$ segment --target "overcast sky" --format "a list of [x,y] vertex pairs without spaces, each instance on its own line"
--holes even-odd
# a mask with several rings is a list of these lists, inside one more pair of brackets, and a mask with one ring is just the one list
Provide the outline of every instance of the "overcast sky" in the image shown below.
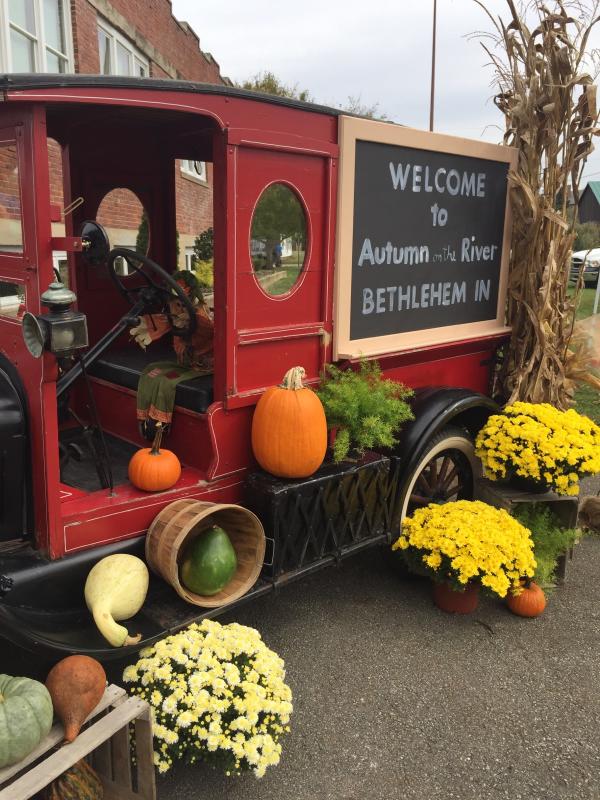
[[[304,0],[298,2],[263,0],[172,0],[173,12],[178,19],[187,21],[199,36],[202,49],[211,53],[220,65],[222,74],[238,82],[269,69],[285,83],[308,89],[316,102],[336,106],[343,105],[351,95],[367,105],[378,104],[379,110],[394,121],[427,130],[429,123],[433,0]],[[435,131],[492,141],[501,141],[503,118],[493,104],[493,72],[479,41],[469,34],[491,29],[491,22],[473,0],[438,0]],[[590,179],[600,180],[600,140],[586,167],[583,185]],[[487,0],[487,7],[508,19],[506,0]],[[600,43],[600,29],[594,41]]]

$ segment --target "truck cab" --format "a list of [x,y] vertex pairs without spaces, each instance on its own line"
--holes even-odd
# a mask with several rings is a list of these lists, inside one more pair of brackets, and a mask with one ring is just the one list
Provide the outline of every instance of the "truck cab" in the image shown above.
[[[267,387],[277,384],[290,366],[302,364],[308,386],[316,387],[328,362],[351,368],[363,357],[378,359],[385,374],[415,389],[415,420],[403,433],[394,480],[401,515],[416,502],[472,496],[475,461],[470,440],[495,406],[488,393],[495,352],[508,335],[503,319],[509,222],[506,177],[514,152],[473,142],[473,153],[448,137],[421,139],[400,126],[349,117],[334,109],[225,87],[174,81],[86,76],[0,75],[0,437],[1,493],[0,546],[0,624],[2,634],[30,648],[100,653],[101,647],[77,634],[87,624],[81,596],[82,577],[101,556],[114,552],[138,552],[149,525],[163,507],[180,498],[242,503],[248,473],[257,469],[249,442],[253,409]],[[178,246],[175,163],[207,163],[213,180],[214,284],[207,297],[214,326],[213,366],[179,385],[166,444],[182,461],[182,476],[171,490],[153,494],[136,489],[127,478],[127,463],[136,449],[146,445],[136,413],[136,388],[147,364],[172,357],[171,334],[143,349],[130,336],[140,316],[153,313],[173,288]],[[432,208],[438,188],[449,202],[466,226],[453,259],[435,258],[409,216],[423,197]],[[132,192],[145,212],[143,250],[116,248],[102,224],[102,201],[115,190]],[[143,635],[146,642],[194,618],[192,610],[158,592]],[[412,186],[406,215],[390,219],[376,206],[378,158],[393,196]],[[74,320],[62,345],[43,340],[47,318],[66,311]],[[485,241],[472,232],[468,208],[481,209],[473,230],[489,216],[482,199],[494,203],[499,220]],[[416,157],[437,148],[439,157],[457,158],[465,170],[435,165],[415,173]],[[425,295],[416,281],[390,284],[383,271],[403,264],[430,286]],[[445,470],[464,477],[444,488],[420,477],[446,457]],[[59,152],[63,208],[53,201],[50,178],[52,153]],[[465,274],[477,263],[478,278],[439,279],[434,270],[452,271],[458,261]],[[360,225],[376,230],[382,219],[397,229],[398,246],[385,231],[365,235]],[[412,174],[396,160],[397,136],[412,159]],[[476,162],[492,165],[483,191]],[[404,314],[398,330],[392,316],[409,308],[416,321]],[[433,298],[438,296],[443,318],[436,322]],[[56,276],[56,253],[67,254]],[[267,230],[274,215],[277,242]],[[438,211],[436,233],[446,234]],[[479,307],[466,308],[473,292]],[[68,294],[57,302],[60,284]]]

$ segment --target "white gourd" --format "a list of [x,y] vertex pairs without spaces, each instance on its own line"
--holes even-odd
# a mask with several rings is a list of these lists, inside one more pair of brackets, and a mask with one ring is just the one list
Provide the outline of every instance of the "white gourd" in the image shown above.
[[116,621],[131,619],[143,605],[148,590],[149,578],[148,570],[143,560],[128,554],[115,554],[106,557],[94,565],[87,577],[85,588],[85,601],[100,632],[112,646],[117,647],[134,644],[140,641],[142,635],[130,636],[128,630]]

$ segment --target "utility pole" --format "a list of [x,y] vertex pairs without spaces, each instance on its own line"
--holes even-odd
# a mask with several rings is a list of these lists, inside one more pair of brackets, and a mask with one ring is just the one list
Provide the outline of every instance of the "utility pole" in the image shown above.
[[430,113],[429,131],[433,131],[434,123],[434,108],[435,86],[435,68],[436,46],[436,28],[437,6],[437,0],[433,0],[433,21],[432,44],[432,56],[431,79]]

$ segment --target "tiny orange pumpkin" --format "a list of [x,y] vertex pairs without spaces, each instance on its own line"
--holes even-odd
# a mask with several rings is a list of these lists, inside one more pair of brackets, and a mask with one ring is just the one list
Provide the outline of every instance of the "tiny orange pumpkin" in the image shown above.
[[507,600],[507,604],[512,613],[524,617],[533,618],[539,616],[544,610],[546,606],[546,598],[542,589],[533,580],[524,585],[522,591],[518,594],[509,593]]
[[142,448],[135,453],[129,462],[128,471],[129,479],[134,486],[145,491],[163,491],[172,487],[178,480],[181,474],[181,465],[177,456],[171,451],[160,447],[163,431],[162,424],[158,423],[155,437],[151,448]]
[[267,389],[257,404],[252,421],[252,445],[254,456],[262,468],[273,475],[285,478],[302,478],[313,474],[322,464],[327,446],[327,426],[324,409],[316,393],[301,384],[306,372],[302,367],[294,367],[286,372],[282,384]]

